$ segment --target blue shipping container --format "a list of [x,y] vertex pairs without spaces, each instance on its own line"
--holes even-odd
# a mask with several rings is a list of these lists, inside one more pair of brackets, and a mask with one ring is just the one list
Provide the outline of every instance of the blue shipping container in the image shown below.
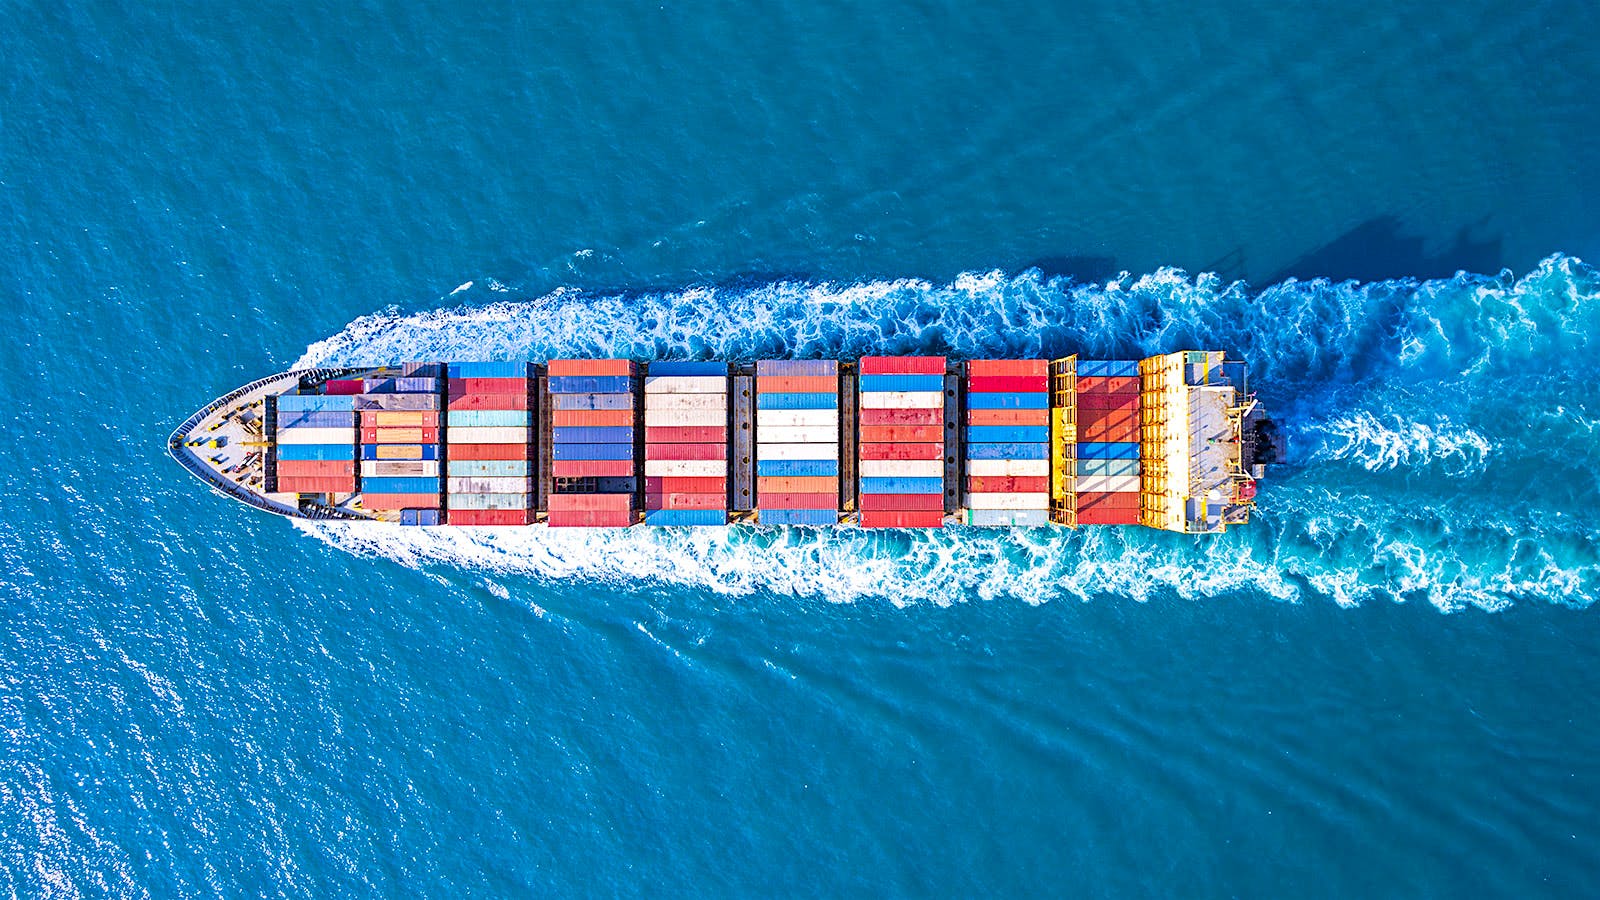
[[301,444],[277,445],[277,458],[281,461],[353,461],[355,452],[354,443],[348,444]]
[[529,427],[532,423],[532,413],[527,410],[452,410],[447,413],[447,424],[452,427]]
[[556,443],[631,444],[634,440],[634,428],[626,426],[572,426],[552,428],[552,441]]
[[610,460],[631,460],[633,456],[633,445],[629,443],[597,443],[569,444],[553,443],[551,447],[553,460],[577,460],[581,461]]
[[1077,444],[1077,455],[1079,459],[1139,459],[1139,444],[1134,442],[1082,442]]
[[967,397],[967,408],[972,409],[1049,409],[1049,395],[1043,392],[1026,393],[968,392]]
[[896,374],[860,375],[859,382],[861,393],[878,392],[927,392],[944,390],[943,375]]
[[759,523],[765,525],[808,525],[821,526],[838,524],[838,514],[837,510],[817,509],[761,509],[758,517]]
[[411,526],[435,526],[440,524],[440,510],[432,508],[427,509],[401,509],[401,524]]
[[861,477],[860,492],[864,494],[942,494],[944,490],[944,479],[937,477],[920,477],[899,476],[895,477]]
[[839,473],[839,464],[837,460],[756,460],[757,476],[779,477],[792,476],[810,477],[825,476],[837,477]]
[[[390,445],[381,445],[384,451],[388,452],[403,447],[419,447],[421,452],[420,460],[439,460],[438,444],[402,445]],[[366,460],[377,460],[408,461],[398,459],[391,454],[380,456],[380,445],[367,444],[362,446],[361,459]]]
[[986,460],[1041,460],[1050,458],[1048,444],[1033,443],[996,442],[994,443],[970,443],[966,445],[966,455],[967,459]]
[[453,363],[448,366],[449,377],[458,379],[467,378],[528,378],[530,364],[526,361],[491,361],[489,362],[463,362]]
[[682,510],[663,510],[645,511],[644,524],[648,526],[726,526],[728,514],[723,510],[701,510],[686,509]]
[[280,411],[285,410],[306,411],[310,410],[351,411],[355,410],[355,395],[284,394],[277,397],[277,407]]
[[552,394],[552,408],[556,410],[630,410],[634,408],[634,396],[630,393],[577,393],[573,394]]
[[341,411],[280,411],[277,420],[277,428],[282,429],[301,427],[312,428],[356,427],[356,413]]
[[549,393],[556,394],[613,393],[625,393],[631,391],[632,381],[631,376],[620,375],[616,376],[555,376],[547,379]]
[[837,360],[759,360],[756,364],[757,376],[837,376],[839,370]]
[[812,409],[835,409],[839,406],[837,393],[757,393],[757,409],[776,409],[789,410]]
[[728,363],[719,361],[682,361],[665,360],[648,363],[647,375],[661,377],[696,376],[726,376],[730,373]]
[[1076,373],[1080,377],[1130,377],[1139,375],[1137,360],[1078,360]]
[[966,441],[974,443],[994,442],[1007,443],[1049,443],[1049,426],[968,426],[966,430]]
[[436,477],[362,477],[360,486],[364,492],[379,493],[432,494],[440,492],[440,479]]

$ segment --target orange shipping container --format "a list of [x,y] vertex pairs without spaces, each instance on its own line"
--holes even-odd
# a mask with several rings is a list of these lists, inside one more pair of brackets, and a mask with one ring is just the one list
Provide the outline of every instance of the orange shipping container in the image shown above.
[[968,376],[1043,376],[1048,374],[1048,361],[1041,359],[1036,360],[970,360],[967,365]]
[[826,493],[837,494],[839,486],[838,478],[829,476],[765,476],[757,478],[757,489],[763,496],[769,493],[794,493],[817,494]]
[[625,427],[634,425],[634,410],[557,410],[552,411],[552,427]]
[[438,427],[424,428],[410,428],[368,427],[363,426],[362,431],[362,444],[402,444],[437,443],[439,439],[439,431]]
[[450,444],[446,450],[449,460],[527,460],[530,456],[530,449],[527,445],[517,444]]
[[438,427],[438,411],[364,411],[361,415],[361,425],[366,426],[395,427]]
[[860,429],[860,439],[862,443],[877,442],[942,442],[944,429],[937,425],[895,426],[870,426],[862,425]]
[[757,392],[762,393],[836,393],[838,389],[838,378],[830,376],[762,376],[757,379]]
[[355,473],[355,463],[348,461],[300,461],[280,460],[277,465],[277,472],[280,479],[287,477],[353,477]]
[[620,359],[558,359],[547,362],[547,375],[552,377],[573,376],[624,376],[633,374],[633,364],[630,360]]

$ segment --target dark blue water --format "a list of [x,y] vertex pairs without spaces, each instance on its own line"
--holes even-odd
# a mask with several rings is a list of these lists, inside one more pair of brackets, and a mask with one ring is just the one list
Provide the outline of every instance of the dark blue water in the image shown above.
[[[1600,626],[1600,394],[1593,364],[1600,342],[1600,106],[1592,4],[1471,2],[1301,9],[1280,4],[936,5],[0,4],[0,285],[12,324],[0,340],[0,892],[17,896],[712,895],[1593,896],[1600,892]],[[207,493],[162,455],[167,431],[214,394],[297,362],[631,355],[1152,353],[1192,346],[1223,348],[1251,361],[1253,386],[1283,424],[1293,456],[1264,488],[1256,522],[1215,540],[1114,529],[915,535],[803,530],[586,535],[293,527]]]

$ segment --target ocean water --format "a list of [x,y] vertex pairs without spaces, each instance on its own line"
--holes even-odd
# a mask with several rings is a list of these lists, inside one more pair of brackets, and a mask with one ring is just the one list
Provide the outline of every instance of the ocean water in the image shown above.
[[[0,42],[0,281],[11,326],[0,341],[0,894],[19,897],[424,896],[1594,896],[1600,892],[1600,626],[1600,386],[1600,192],[1599,11],[1582,3],[1112,5],[798,4],[751,5],[0,4],[10,28]],[[1215,539],[1120,530],[900,533],[774,529],[584,535],[294,525],[209,494],[163,455],[169,429],[216,394],[294,364],[615,353],[649,357],[851,356],[867,352],[1129,356],[1192,346],[1221,347],[1251,362],[1252,388],[1283,425],[1290,457],[1263,486],[1256,522]]]

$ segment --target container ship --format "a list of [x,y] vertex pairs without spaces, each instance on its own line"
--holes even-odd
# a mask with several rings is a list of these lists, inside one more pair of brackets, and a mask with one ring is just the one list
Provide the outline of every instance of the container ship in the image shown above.
[[384,522],[415,526],[586,527],[780,525],[900,528],[1134,525],[1186,533],[1216,533],[1247,522],[1274,446],[1269,422],[1247,387],[1245,365],[1220,351],[1180,351],[1139,360],[1021,359],[956,361],[937,356],[869,356],[854,360],[762,360],[751,364],[613,359],[436,363],[290,371],[256,381],[217,399],[183,422],[168,441],[172,458],[219,492],[267,512],[298,518]]

